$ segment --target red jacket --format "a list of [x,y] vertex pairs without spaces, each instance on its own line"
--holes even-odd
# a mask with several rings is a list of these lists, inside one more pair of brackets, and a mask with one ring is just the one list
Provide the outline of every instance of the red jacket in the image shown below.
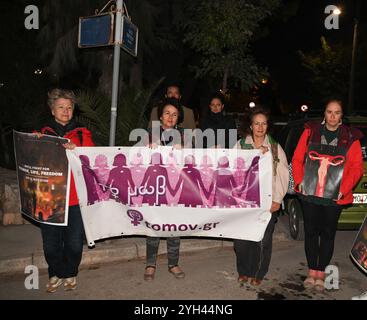
[[[352,191],[354,187],[363,175],[363,161],[361,145],[358,139],[361,137],[359,132],[359,134],[352,135],[357,132],[351,130],[347,127],[343,125],[343,130],[350,133],[350,140],[347,149],[345,165],[341,182],[340,191],[344,196],[336,202],[340,205],[349,204],[353,202],[353,195]],[[305,155],[308,149],[308,143],[312,130],[312,125],[305,124],[305,129],[300,138],[292,159],[292,170],[294,181],[294,187],[298,186],[303,180],[304,173]]]
[[[90,131],[84,127],[78,127],[66,133],[63,137],[70,139],[72,143],[76,144],[78,146],[93,146],[95,145],[92,139],[92,135]],[[76,190],[73,174],[71,173],[70,189],[69,198],[69,206],[79,205],[79,202]],[[59,136],[53,128],[49,126],[41,128],[41,133],[44,134],[56,136]]]

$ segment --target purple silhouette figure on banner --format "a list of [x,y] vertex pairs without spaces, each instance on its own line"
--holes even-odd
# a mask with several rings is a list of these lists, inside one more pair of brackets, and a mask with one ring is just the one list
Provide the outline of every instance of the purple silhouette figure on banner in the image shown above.
[[[234,164],[235,170],[234,174],[234,178],[239,189],[241,189],[245,180],[247,173],[247,172],[245,169],[245,160],[241,157],[239,157],[235,159]],[[236,199],[238,202],[242,202],[242,200],[246,200],[246,195],[247,194],[243,193],[239,195],[241,196],[236,197]]]
[[252,207],[259,207],[260,205],[260,200],[259,177],[259,162],[260,156],[255,156],[257,157],[254,157],[248,170],[241,188],[239,192],[240,194],[244,194],[245,201],[247,201],[251,206]]
[[236,199],[232,196],[232,190],[237,187],[236,183],[231,171],[228,169],[229,165],[229,161],[227,157],[223,156],[218,159],[218,167],[219,169],[214,172],[213,177],[213,181],[210,187],[209,193],[211,194],[215,184],[214,204],[213,202],[213,206],[225,207],[229,207],[237,205]]
[[[162,157],[160,153],[153,153],[151,157],[151,164],[146,171],[140,188],[144,187],[143,194],[143,203],[146,203],[152,206],[154,205],[159,206],[157,205],[167,204],[166,192],[167,188],[169,192],[173,193],[168,177],[167,170],[163,165]],[[138,194],[142,194],[140,190]]]
[[96,156],[94,164],[94,171],[96,175],[99,182],[99,188],[97,188],[97,192],[100,200],[104,201],[109,199],[110,195],[110,191],[107,187],[107,183],[110,172],[110,170],[108,166],[108,160],[106,156],[102,154],[100,154]]
[[185,157],[185,167],[181,171],[179,179],[175,189],[175,194],[180,187],[181,193],[178,204],[184,204],[186,207],[191,206],[202,206],[203,203],[200,191],[202,190],[206,198],[210,197],[207,190],[206,190],[201,177],[200,171],[194,167],[196,166],[195,159],[193,155],[189,155]]
[[134,182],[133,182],[130,169],[127,167],[126,158],[124,154],[120,153],[115,156],[113,164],[114,167],[111,171],[108,179],[107,184],[110,188],[111,192],[110,198],[115,199],[115,200],[124,204],[129,204],[128,193],[128,188],[134,189],[135,187]]
[[79,158],[81,160],[83,176],[84,176],[84,180],[86,184],[87,192],[87,205],[93,205],[94,203],[99,201],[99,197],[97,192],[98,184],[98,179],[95,173],[90,167],[90,161],[87,155],[80,155]]
[[[131,171],[133,181],[135,185],[136,186],[140,186],[143,180],[146,170],[143,166],[143,157],[141,153],[139,152],[133,156],[133,158],[131,162],[132,166],[130,169]],[[133,198],[133,204],[137,205],[141,205],[143,200],[143,196],[142,195],[138,195],[134,197]]]
[[[200,171],[201,177],[202,180],[206,191],[210,188],[213,178],[214,169],[212,169],[213,166],[211,158],[207,155],[204,155],[202,158]],[[209,198],[207,199],[204,192],[201,189],[201,196],[203,201],[203,205],[211,207],[213,204],[214,197],[214,193],[209,195]]]
[[[175,156],[173,152],[170,152],[167,159],[168,166],[167,169],[168,177],[169,175],[170,184],[172,187],[177,185],[180,175],[180,171],[177,166],[177,161]],[[170,204],[178,204],[179,198],[181,193],[180,190],[174,194],[168,191],[166,194],[167,202]]]

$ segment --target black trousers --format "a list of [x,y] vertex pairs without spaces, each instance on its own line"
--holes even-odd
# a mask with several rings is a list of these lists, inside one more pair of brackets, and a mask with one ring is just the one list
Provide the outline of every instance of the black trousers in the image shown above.
[[324,271],[329,264],[332,258],[334,250],[334,244],[337,227],[338,222],[342,208],[341,206],[327,206],[314,204],[303,200],[301,201],[303,208],[305,239],[304,246],[309,269]]
[[[160,237],[146,237],[146,266],[155,266],[156,264],[157,257],[159,246],[160,241]],[[168,266],[171,267],[177,265],[179,260],[180,238],[178,237],[167,237],[167,248]]]
[[262,280],[265,276],[268,271],[271,259],[272,249],[272,238],[276,221],[277,221],[276,215],[272,214],[271,220],[270,220],[265,232],[264,237],[260,242],[249,241],[245,240],[234,239],[234,248],[236,256],[237,270],[239,275],[244,275],[248,277],[256,278]]
[[68,226],[58,226],[41,224],[41,229],[43,242],[43,246],[45,258],[48,264],[48,272],[50,278],[54,276],[61,278],[66,278],[73,277],[77,275],[82,256],[84,233],[83,225],[80,208],[79,206],[69,206]]

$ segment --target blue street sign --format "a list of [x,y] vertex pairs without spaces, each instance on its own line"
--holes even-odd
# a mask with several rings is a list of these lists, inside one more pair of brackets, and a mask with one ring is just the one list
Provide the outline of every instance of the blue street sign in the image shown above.
[[130,19],[125,16],[123,16],[123,22],[122,24],[123,26],[121,44],[122,48],[130,54],[136,57],[137,56],[138,42],[138,29],[130,20]]
[[83,17],[79,18],[79,37],[78,44],[79,48],[94,47],[106,46],[114,44],[114,36],[113,32],[114,28],[114,14],[110,13],[105,14],[87,17]]

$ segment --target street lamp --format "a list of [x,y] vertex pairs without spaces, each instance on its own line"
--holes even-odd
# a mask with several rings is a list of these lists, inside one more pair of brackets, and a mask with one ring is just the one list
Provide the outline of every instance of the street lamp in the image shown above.
[[334,9],[333,14],[336,15],[340,15],[341,14],[341,10],[339,8],[335,8],[337,9]]
[[309,109],[310,108],[306,105],[302,105],[300,109],[301,109],[302,112],[307,112]]

